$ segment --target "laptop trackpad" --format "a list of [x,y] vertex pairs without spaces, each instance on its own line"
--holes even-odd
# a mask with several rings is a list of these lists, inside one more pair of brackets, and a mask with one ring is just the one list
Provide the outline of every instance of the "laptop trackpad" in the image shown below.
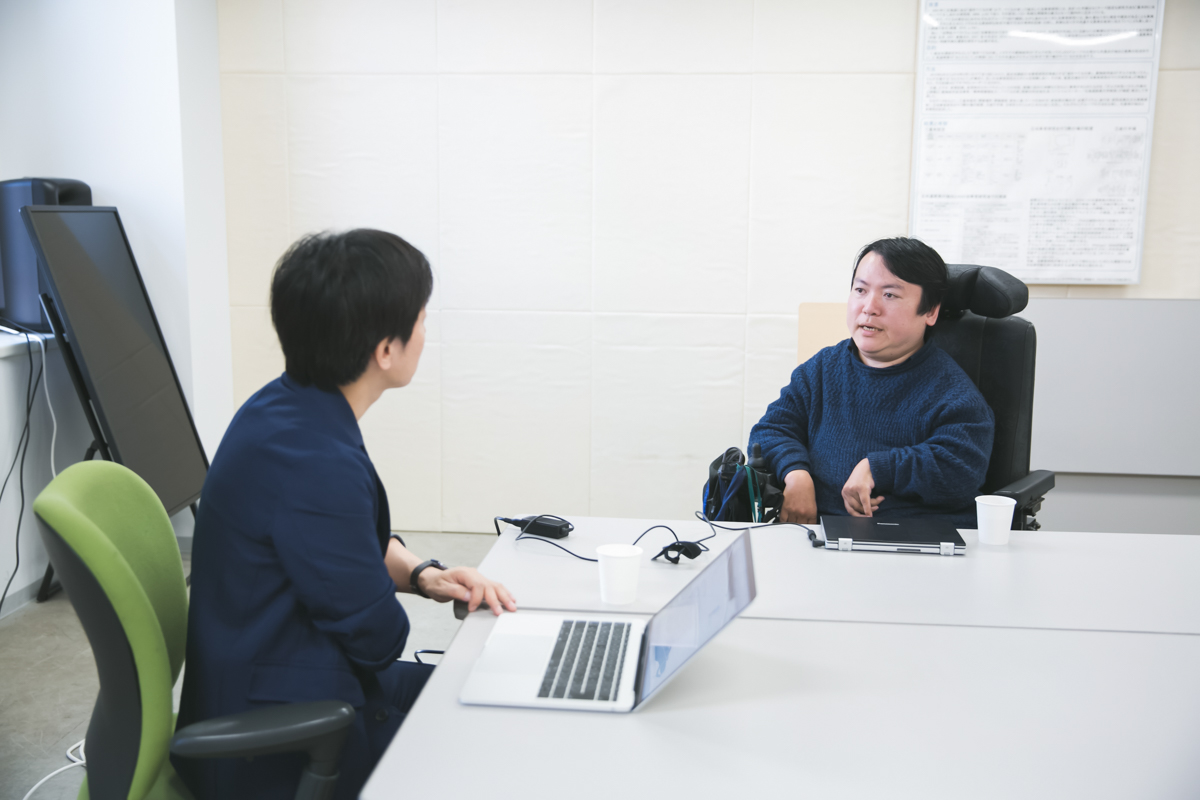
[[488,642],[477,663],[476,669],[483,672],[494,673],[520,673],[540,676],[545,667],[555,642],[555,637],[512,634],[492,637]]

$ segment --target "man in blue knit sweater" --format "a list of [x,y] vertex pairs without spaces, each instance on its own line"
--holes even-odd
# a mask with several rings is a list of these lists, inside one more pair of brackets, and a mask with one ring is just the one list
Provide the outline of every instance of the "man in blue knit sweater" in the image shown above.
[[860,251],[854,270],[846,320],[852,338],[822,350],[793,371],[790,383],[751,431],[750,442],[759,444],[766,461],[785,484],[781,521],[815,523],[820,515],[887,516],[944,515],[960,527],[975,527],[974,499],[984,482],[993,443],[994,415],[973,383],[948,354],[924,340],[937,320],[948,279],[945,263],[933,249],[916,239],[896,238],[875,241]]

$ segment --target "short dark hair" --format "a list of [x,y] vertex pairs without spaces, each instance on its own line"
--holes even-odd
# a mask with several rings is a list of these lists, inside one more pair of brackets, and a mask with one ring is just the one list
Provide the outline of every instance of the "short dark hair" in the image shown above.
[[917,315],[924,315],[942,303],[948,287],[948,270],[941,256],[931,247],[916,238],[895,237],[877,240],[863,247],[858,253],[852,275],[852,285],[860,262],[869,253],[876,252],[891,272],[903,281],[921,286],[922,298],[917,311]]
[[398,338],[406,346],[420,313],[431,295],[433,279],[428,261],[420,251],[395,234],[372,229],[357,229],[341,233],[321,233],[304,237],[291,246],[275,266],[270,293],[271,316],[284,353],[287,374],[303,385],[314,385],[328,392],[354,381],[364,373],[377,344],[384,339]]

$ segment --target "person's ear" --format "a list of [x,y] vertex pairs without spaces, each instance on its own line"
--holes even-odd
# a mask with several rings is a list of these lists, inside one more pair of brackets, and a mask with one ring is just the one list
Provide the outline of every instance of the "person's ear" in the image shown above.
[[378,343],[374,351],[374,359],[378,366],[385,372],[389,370],[391,366],[392,360],[397,354],[391,340],[385,338]]
[[927,326],[932,326],[936,324],[940,311],[940,304],[929,311],[925,316]]

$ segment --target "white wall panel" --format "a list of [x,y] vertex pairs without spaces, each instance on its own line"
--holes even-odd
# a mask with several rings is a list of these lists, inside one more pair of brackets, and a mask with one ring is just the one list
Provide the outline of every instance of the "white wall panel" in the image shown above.
[[476,312],[442,311],[443,329],[442,399],[443,530],[481,532],[492,530],[493,516],[534,513],[581,514],[588,513],[591,356],[591,319],[589,314]]
[[600,516],[689,518],[700,506],[700,495],[709,462],[728,447],[741,442],[744,378],[745,318],[740,315],[597,314],[595,319],[594,370],[592,383],[591,514]]
[[223,167],[219,54],[219,24],[215,0],[177,0],[175,7],[178,56],[184,217],[185,223],[189,333],[193,376],[189,400],[198,434],[207,453],[214,453],[232,417],[232,381],[226,192]]
[[433,72],[436,67],[436,17],[435,0],[337,0],[284,0],[285,41],[288,71],[292,73],[394,73]]
[[284,76],[263,75],[224,75],[221,80],[223,148],[224,154],[230,303],[234,306],[265,305],[268,300],[270,274],[274,264],[291,241],[288,216],[287,108]]
[[437,5],[437,55],[439,72],[590,72],[592,65],[592,0],[440,0]]
[[854,256],[861,246],[883,236],[906,235],[912,110],[913,80],[911,75],[757,75],[754,79],[754,108],[748,309],[753,312],[794,313],[798,302],[834,302],[845,299]]
[[745,360],[746,370],[741,446],[745,451],[749,437],[750,429],[761,419],[768,405],[779,397],[781,389],[789,383],[791,372],[796,366],[797,316],[793,315],[749,315],[747,319]]
[[751,81],[749,76],[642,76],[597,78],[595,153],[595,263],[594,308],[601,311],[742,312],[745,308]]
[[421,250],[431,262],[438,263],[437,236],[437,88],[434,76],[326,76],[289,78],[288,92],[291,238],[322,230],[373,227],[395,232]]
[[416,374],[408,386],[385,392],[360,421],[365,446],[388,493],[392,528],[396,530],[436,531],[441,529],[442,501],[441,347],[439,314],[428,314],[426,343]]
[[442,301],[446,309],[508,309],[589,310],[591,301],[591,78],[587,76],[443,76],[440,81],[439,147],[440,179],[439,183]]
[[285,361],[270,316],[270,309],[265,306],[232,306],[230,310],[231,340],[240,344],[232,350],[233,392],[233,406],[235,410],[264,385],[284,373]]
[[1162,45],[1160,59],[1160,68],[1164,70],[1200,70],[1200,3],[1195,0],[1167,0],[1165,6]]
[[595,0],[596,69],[597,73],[715,73],[746,72],[750,70],[753,33],[753,0]]
[[219,60],[221,72],[273,72],[282,73],[285,69],[283,6],[282,0],[218,0],[217,5],[219,32]]
[[915,63],[918,10],[918,0],[861,0],[857,2],[798,2],[794,0],[756,0],[754,12],[754,69],[765,72],[843,73],[912,73]]

